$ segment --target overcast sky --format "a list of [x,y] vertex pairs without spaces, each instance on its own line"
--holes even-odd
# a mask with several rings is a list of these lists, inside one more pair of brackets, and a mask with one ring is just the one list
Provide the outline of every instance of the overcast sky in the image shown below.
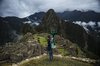
[[51,8],[54,9],[55,9],[56,12],[62,12],[66,10],[76,10],[74,9],[79,10],[85,10],[85,11],[89,10],[93,10],[97,12],[100,12],[100,0],[0,0],[0,16],[14,16],[21,17],[25,17],[36,12],[42,11],[46,11]]

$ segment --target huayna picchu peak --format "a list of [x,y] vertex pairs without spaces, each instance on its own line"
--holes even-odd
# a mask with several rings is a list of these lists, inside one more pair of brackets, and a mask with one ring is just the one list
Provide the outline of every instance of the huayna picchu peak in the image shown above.
[[61,21],[61,19],[57,16],[55,11],[53,9],[49,9],[51,10],[48,10],[46,14],[44,16],[42,20],[41,25],[44,29],[45,30],[50,32],[50,31],[54,29],[57,30],[59,29],[60,24],[59,24]]

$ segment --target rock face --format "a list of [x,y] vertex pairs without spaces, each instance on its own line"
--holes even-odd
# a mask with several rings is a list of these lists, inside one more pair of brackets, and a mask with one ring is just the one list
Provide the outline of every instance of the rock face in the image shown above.
[[18,62],[24,60],[24,59],[36,56],[43,54],[43,52],[44,52],[42,47],[36,40],[32,38],[32,34],[30,33],[27,34],[23,37],[25,38],[21,38],[23,39],[18,42],[14,43],[8,43],[3,47],[0,48],[0,62],[2,60],[6,60],[7,61],[8,60],[10,62]]

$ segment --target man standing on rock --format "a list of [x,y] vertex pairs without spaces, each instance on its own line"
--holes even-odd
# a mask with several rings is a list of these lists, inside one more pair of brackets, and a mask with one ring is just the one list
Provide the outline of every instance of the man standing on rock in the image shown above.
[[53,52],[51,42],[51,36],[49,35],[47,40],[48,44],[47,49],[49,56],[50,61],[54,60],[53,59]]

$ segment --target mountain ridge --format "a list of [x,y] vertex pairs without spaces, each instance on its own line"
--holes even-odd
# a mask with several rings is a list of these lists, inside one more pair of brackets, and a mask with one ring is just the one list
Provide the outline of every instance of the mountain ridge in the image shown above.
[[[81,11],[75,10],[73,11],[68,11],[60,12],[56,12],[58,16],[64,20],[77,21],[83,21],[87,22],[92,21],[99,22],[100,20],[100,13],[94,12],[96,11],[90,11],[92,10],[88,11]],[[33,16],[34,17],[38,17],[36,18],[41,19],[46,12],[37,12],[29,16],[26,17],[29,17],[34,20]],[[10,17],[15,17],[17,16],[7,16]],[[21,19],[27,18],[25,17],[23,18],[19,18]],[[5,18],[7,17],[3,17],[1,18]],[[20,17],[17,17],[18,18]]]

